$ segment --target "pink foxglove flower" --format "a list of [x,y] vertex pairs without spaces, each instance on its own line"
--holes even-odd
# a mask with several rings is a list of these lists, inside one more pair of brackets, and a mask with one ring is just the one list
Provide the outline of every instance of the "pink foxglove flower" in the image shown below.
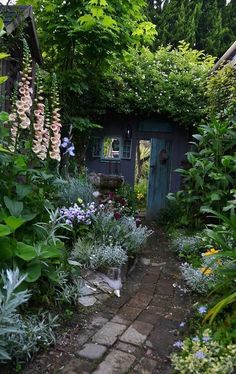
[[52,109],[51,118],[52,116],[51,123],[51,139],[50,153],[49,151],[50,158],[59,161],[61,160],[60,150],[61,140],[61,126],[60,114],[58,89],[55,75],[53,76],[52,93]]

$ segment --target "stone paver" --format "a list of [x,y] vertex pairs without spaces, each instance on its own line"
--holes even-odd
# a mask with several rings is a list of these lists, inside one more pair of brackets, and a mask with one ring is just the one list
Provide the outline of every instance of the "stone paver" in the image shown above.
[[128,305],[130,307],[136,307],[141,308],[146,307],[150,302],[152,300],[152,296],[149,295],[145,293],[138,292],[129,302]]
[[140,353],[140,348],[131,344],[122,342],[120,341],[118,341],[115,345],[115,349],[118,350],[133,354],[136,354],[134,355],[139,356],[141,352]]
[[107,347],[97,344],[87,343],[89,344],[85,344],[84,348],[78,352],[78,355],[81,357],[86,358],[90,360],[96,360],[102,358],[107,349]]
[[93,296],[81,296],[83,297],[79,297],[78,300],[79,304],[80,304],[86,307],[91,306],[93,306],[97,301],[97,299]]
[[185,286],[182,282],[178,264],[175,260],[164,235],[158,229],[149,242],[143,254],[143,259],[150,259],[150,263],[145,260],[138,264],[132,273],[127,278],[126,282],[121,290],[121,297],[108,296],[108,300],[98,294],[86,295],[91,290],[86,290],[84,297],[100,298],[92,308],[87,308],[89,315],[82,316],[77,325],[64,336],[55,347],[54,356],[54,361],[50,360],[53,356],[49,354],[47,360],[42,359],[40,363],[31,363],[31,370],[24,370],[22,374],[126,374],[171,374],[172,372],[169,356],[173,349],[173,344],[178,338],[180,321],[186,320],[191,302],[191,296],[184,291]]
[[154,373],[154,369],[155,370],[157,366],[157,362],[154,360],[149,358],[143,357],[138,364],[134,367],[134,371],[138,373],[136,374],[150,374]]
[[124,333],[120,338],[121,341],[129,343],[136,345],[142,345],[153,328],[153,325],[139,321],[135,321]]
[[117,339],[118,336],[122,334],[122,332],[128,327],[124,325],[111,322],[107,322],[97,333],[93,336],[92,341],[96,343],[103,344],[109,346],[113,345]]
[[115,317],[118,316],[122,318],[123,318],[128,321],[133,322],[142,311],[142,309],[141,308],[137,308],[131,307],[125,305],[125,306],[120,309],[118,313]]
[[[93,369],[93,368],[92,364],[82,360],[82,361],[78,359],[73,359],[63,367],[60,371],[61,374],[88,374],[92,373]],[[56,374],[59,372],[57,371],[53,373]]]
[[176,339],[177,341],[176,335],[178,324],[177,322],[171,321],[167,319],[161,318],[158,321],[158,323],[155,328],[150,334],[146,343],[148,347],[152,347],[157,352],[159,356],[164,357],[168,356],[173,347],[173,344]]
[[131,354],[123,352],[116,350],[114,350],[109,353],[105,359],[98,367],[93,373],[94,374],[123,374],[127,373],[127,372],[134,362],[135,360],[135,356]]

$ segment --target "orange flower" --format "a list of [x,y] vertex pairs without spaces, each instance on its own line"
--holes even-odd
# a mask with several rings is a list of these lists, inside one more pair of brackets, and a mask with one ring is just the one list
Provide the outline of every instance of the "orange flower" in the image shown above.
[[214,248],[209,249],[207,252],[206,252],[201,255],[205,256],[210,256],[218,253],[219,251]]
[[200,268],[200,272],[205,275],[208,275],[212,273],[212,269],[204,267],[202,268]]

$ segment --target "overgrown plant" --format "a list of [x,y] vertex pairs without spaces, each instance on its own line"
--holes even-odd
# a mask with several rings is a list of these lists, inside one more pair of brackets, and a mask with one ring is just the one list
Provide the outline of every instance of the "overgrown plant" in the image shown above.
[[32,353],[37,352],[40,346],[46,346],[52,344],[55,340],[55,336],[52,329],[57,326],[56,317],[53,317],[45,312],[35,315],[23,317],[19,314],[18,308],[20,306],[28,301],[31,295],[28,291],[19,291],[18,289],[27,276],[20,276],[19,269],[7,270],[1,273],[0,304],[0,361],[4,362],[7,360],[26,360],[31,357]]
[[177,171],[181,173],[183,180],[184,189],[176,194],[169,194],[169,199],[173,200],[180,204],[184,205],[185,209],[186,220],[191,227],[200,226],[204,218],[203,210],[207,208],[214,209],[219,212],[223,209],[230,197],[230,191],[234,188],[235,182],[235,155],[233,150],[236,144],[235,124],[228,121],[223,122],[215,119],[208,124],[199,126],[198,129],[199,133],[192,136],[194,139],[193,145],[195,150],[187,153],[187,159],[190,166],[186,169],[178,169]]

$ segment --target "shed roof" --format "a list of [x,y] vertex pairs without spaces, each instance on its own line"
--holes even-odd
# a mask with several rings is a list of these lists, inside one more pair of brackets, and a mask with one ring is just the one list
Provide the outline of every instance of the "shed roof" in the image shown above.
[[39,43],[33,14],[33,10],[32,6],[19,6],[13,5],[9,6],[9,5],[5,6],[0,4],[0,14],[4,21],[6,31],[8,35],[12,33],[20,24],[20,23],[25,21],[26,25],[26,31],[30,37],[28,42],[33,56],[34,56],[36,61],[40,64],[42,63],[42,57],[39,45]]
[[230,60],[233,64],[234,66],[236,63],[236,40],[231,46],[217,62],[214,67],[213,70],[214,71],[218,69],[221,64],[225,62],[230,62]]

